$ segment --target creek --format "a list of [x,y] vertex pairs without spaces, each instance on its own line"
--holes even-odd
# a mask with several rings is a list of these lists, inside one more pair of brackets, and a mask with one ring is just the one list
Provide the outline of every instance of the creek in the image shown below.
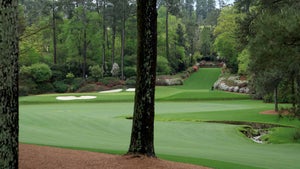
[[243,126],[239,131],[252,140],[257,143],[261,144],[266,143],[261,139],[264,135],[268,134],[270,129],[276,127],[289,127],[291,126],[287,126],[276,124],[263,123],[253,122],[235,121],[207,121],[205,122],[212,123],[220,123],[225,124],[238,125]]

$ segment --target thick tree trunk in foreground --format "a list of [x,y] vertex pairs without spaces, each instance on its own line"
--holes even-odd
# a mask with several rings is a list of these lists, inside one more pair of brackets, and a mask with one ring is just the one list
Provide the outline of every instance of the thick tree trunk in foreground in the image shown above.
[[18,169],[18,62],[17,64],[18,56],[17,14],[17,0],[5,0],[0,2],[0,100],[0,144],[0,168],[11,169]]
[[155,157],[154,146],[154,105],[155,83],[156,74],[157,42],[157,21],[156,0],[137,0],[137,11],[138,33],[137,65],[137,78],[136,85],[135,102],[130,146],[127,154],[144,155],[152,157]]

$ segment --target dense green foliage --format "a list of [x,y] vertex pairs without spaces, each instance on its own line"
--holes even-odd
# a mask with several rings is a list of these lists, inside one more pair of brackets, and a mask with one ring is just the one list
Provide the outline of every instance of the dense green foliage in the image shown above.
[[[136,59],[137,39],[136,16],[136,1],[132,0],[125,1],[111,0],[103,0],[65,1],[59,0],[55,1],[49,0],[36,1],[32,0],[22,0],[19,5],[20,41],[20,67],[30,67],[35,64],[47,64],[50,68],[52,72],[52,78],[46,83],[59,84],[63,82],[68,85],[65,81],[66,76],[71,73],[76,78],[88,78],[88,83],[97,82],[102,78],[110,76],[121,77],[122,80],[136,75]],[[217,54],[213,47],[214,36],[213,33],[221,8],[217,8],[216,0],[200,0],[194,1],[165,0],[157,2],[158,10],[158,45],[157,43],[158,54],[157,73],[166,75],[171,74],[175,74],[184,71],[202,58],[209,60],[214,60]],[[39,86],[35,80],[25,80],[21,83],[22,88],[30,88],[33,86]],[[114,62],[119,65],[119,71],[114,75],[112,71]],[[63,85],[54,85],[52,90],[45,92],[62,91],[62,87],[56,88]],[[30,93],[42,93],[46,91],[32,90],[35,92],[26,91]],[[23,75],[21,72],[21,78],[26,79]],[[45,80],[42,85],[45,85]]]
[[299,112],[299,96],[300,82],[299,77],[300,73],[299,64],[299,35],[298,30],[299,26],[299,1],[283,0],[272,0],[268,1],[262,0],[236,0],[233,6],[225,7],[221,10],[221,13],[218,19],[218,23],[214,31],[216,38],[214,42],[214,46],[218,53],[227,60],[226,65],[230,67],[232,72],[237,72],[243,75],[247,75],[251,83],[251,88],[255,98],[263,99],[268,102],[286,102],[293,103],[293,111]]
[[[197,62],[202,60],[211,61],[224,61],[230,73],[238,73],[247,76],[251,83],[251,92],[255,98],[263,99],[267,102],[286,102],[293,103],[295,110],[299,110],[299,88],[300,84],[299,55],[299,35],[298,31],[299,25],[299,1],[283,0],[270,1],[260,0],[236,0],[234,4],[225,5],[224,1],[206,0],[161,0],[157,2],[158,12],[158,41],[157,48],[158,52],[157,67],[158,75],[176,74],[186,70]],[[114,62],[119,65],[119,70],[114,76],[127,81],[129,85],[133,87],[136,74],[136,52],[137,44],[136,13],[136,0],[120,1],[111,0],[59,1],[42,0],[44,1],[22,0],[19,6],[20,40],[20,67],[43,63],[48,65],[52,72],[52,78],[38,83],[30,71],[21,72],[20,94],[23,95],[57,91],[74,91],[88,83],[95,83],[105,77],[113,76],[112,71]],[[72,80],[80,78],[87,83],[80,82],[73,87]],[[68,74],[74,74],[73,78],[66,79]],[[37,86],[43,86],[48,90],[41,90]],[[276,95],[274,91],[278,91]]]
[[[244,48],[240,58],[243,63],[249,63],[247,67],[243,66],[242,71],[248,70],[248,74],[251,75],[253,82],[253,88],[257,97],[270,98],[267,100],[274,100],[276,104],[279,101],[289,102],[293,103],[293,111],[297,114],[299,114],[300,99],[298,94],[300,89],[300,68],[299,70],[300,39],[298,31],[299,26],[299,11],[300,1],[281,0],[261,1],[238,1],[237,5],[237,9],[243,13],[244,13],[244,17],[239,19],[239,33],[241,33],[240,41],[243,45],[240,47]],[[245,11],[242,9],[248,9]]]

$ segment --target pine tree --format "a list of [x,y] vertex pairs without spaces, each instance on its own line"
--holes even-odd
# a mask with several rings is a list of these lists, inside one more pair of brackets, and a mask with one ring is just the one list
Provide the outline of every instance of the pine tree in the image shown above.
[[133,123],[132,127],[130,147],[129,146],[128,154],[139,155],[145,155],[151,157],[155,157],[154,144],[154,101],[155,87],[156,71],[157,49],[157,21],[156,0],[137,0],[137,12],[138,32],[137,67],[137,78],[136,85],[135,102],[133,118]]
[[17,0],[9,0],[5,1],[0,1],[0,21],[1,25],[0,30],[0,35],[1,39],[0,44],[0,96],[1,99],[0,104],[0,122],[1,126],[0,131],[0,143],[1,147],[0,152],[0,168],[14,169],[18,168],[18,105],[18,53],[18,45],[17,14],[17,8],[18,4]]

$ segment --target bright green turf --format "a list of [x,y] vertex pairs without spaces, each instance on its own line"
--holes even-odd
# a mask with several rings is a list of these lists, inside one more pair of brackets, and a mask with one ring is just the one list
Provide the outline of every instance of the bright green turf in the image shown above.
[[[206,165],[218,168],[231,168],[235,166],[239,166],[239,168],[260,167],[267,168],[295,168],[300,165],[300,152],[300,144],[270,144],[262,145],[254,143],[238,132],[238,126],[231,125],[197,122],[193,122],[180,116],[174,121],[168,121],[162,120],[160,116],[176,117],[178,113],[187,114],[200,114],[204,113],[208,120],[218,120],[216,112],[220,111],[225,113],[231,109],[237,110],[229,116],[243,116],[242,113],[250,109],[253,103],[245,103],[238,108],[234,104],[228,105],[229,101],[217,102],[219,103],[179,102],[160,102],[156,104],[157,116],[158,120],[155,125],[155,148],[158,155],[168,159]],[[60,104],[20,105],[20,142],[29,143],[90,150],[95,151],[118,153],[125,153],[129,144],[131,121],[119,117],[130,115],[133,108],[133,103],[87,103],[83,104]],[[274,116],[261,115],[265,120],[276,121]],[[248,118],[259,116],[256,111],[245,116]],[[260,104],[256,102],[260,107],[268,109],[268,105]],[[216,115],[209,115],[208,112],[214,113]],[[220,116],[227,117],[224,114]],[[196,116],[196,120],[200,119]],[[200,109],[204,111],[197,111]]]
[[185,81],[183,86],[179,86],[179,88],[190,89],[211,89],[211,88],[216,80],[217,80],[221,72],[220,68],[201,68],[197,71],[199,72],[194,73]]
[[[203,165],[222,169],[247,168],[278,168],[293,169],[300,166],[300,144],[292,141],[291,135],[296,130],[292,128],[276,128],[269,138],[284,144],[258,144],[245,137],[238,131],[241,126],[223,124],[207,123],[203,121],[221,121],[225,120],[261,122],[281,124],[299,128],[300,124],[299,120],[280,119],[276,116],[259,114],[259,112],[273,108],[273,104],[264,104],[260,101],[251,100],[245,95],[213,91],[206,89],[188,89],[184,87],[158,87],[156,91],[156,97],[155,150],[158,156],[165,159]],[[129,145],[131,125],[131,121],[124,118],[132,115],[134,93],[130,92],[104,94],[95,93],[77,94],[62,94],[66,95],[95,95],[98,99],[82,101],[56,101],[56,95],[40,95],[20,98],[20,142],[27,143],[103,152],[122,154],[126,152]],[[188,82],[192,86],[196,86],[196,80]],[[207,75],[217,69],[208,69]],[[194,75],[201,76],[201,70]],[[281,137],[288,137],[281,142]]]

